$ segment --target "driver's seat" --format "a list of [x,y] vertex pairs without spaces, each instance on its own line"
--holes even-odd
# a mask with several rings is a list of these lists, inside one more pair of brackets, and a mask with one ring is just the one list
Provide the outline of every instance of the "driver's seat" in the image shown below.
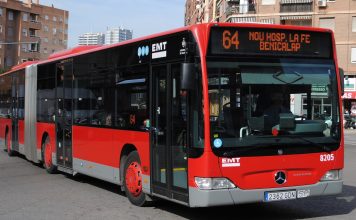
[[226,127],[227,130],[226,133],[233,136],[239,136],[239,132],[241,127],[242,127],[241,118],[242,120],[242,112],[241,108],[237,108],[225,107],[223,109],[224,116],[224,120]]

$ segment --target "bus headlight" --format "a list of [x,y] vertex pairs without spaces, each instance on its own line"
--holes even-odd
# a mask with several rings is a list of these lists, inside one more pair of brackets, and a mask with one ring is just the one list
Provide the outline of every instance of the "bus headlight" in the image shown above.
[[195,182],[199,189],[203,190],[207,190],[224,189],[229,189],[237,187],[229,180],[225,178],[207,178],[195,177]]
[[320,181],[335,181],[340,179],[340,177],[339,170],[329,170],[331,171],[327,171],[323,177],[322,177]]

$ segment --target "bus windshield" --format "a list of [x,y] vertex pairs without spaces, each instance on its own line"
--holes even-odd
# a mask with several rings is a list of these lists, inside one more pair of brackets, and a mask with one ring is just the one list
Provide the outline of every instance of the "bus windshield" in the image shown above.
[[218,152],[232,151],[242,155],[251,153],[255,154],[262,149],[277,153],[276,149],[286,149],[286,152],[295,153],[315,152],[336,150],[339,146],[340,134],[340,121],[338,105],[338,91],[335,66],[332,60],[313,60],[289,59],[285,58],[256,61],[240,61],[221,62],[213,59],[208,61],[209,92],[210,106],[211,141],[213,149]]

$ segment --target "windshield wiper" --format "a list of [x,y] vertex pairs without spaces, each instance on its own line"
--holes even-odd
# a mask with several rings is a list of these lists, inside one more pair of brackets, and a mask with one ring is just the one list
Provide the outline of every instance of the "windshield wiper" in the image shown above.
[[[287,81],[287,80],[282,78],[283,75],[285,75],[285,73],[281,71],[279,71],[273,74],[273,78],[274,78],[286,84],[292,84],[302,79],[303,79],[303,75],[297,72],[298,71],[293,71],[293,73],[296,77],[296,78],[290,80],[292,81]],[[291,75],[292,75],[292,74],[288,74]]]

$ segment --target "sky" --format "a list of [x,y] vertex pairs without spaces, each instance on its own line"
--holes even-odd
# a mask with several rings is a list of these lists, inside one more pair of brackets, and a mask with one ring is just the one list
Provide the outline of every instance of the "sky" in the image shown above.
[[69,14],[68,47],[75,47],[78,43],[78,36],[84,33],[93,32],[105,32],[107,28],[116,27],[123,27],[127,29],[133,30],[134,38],[140,37],[184,26],[184,10],[185,0],[40,0],[40,4],[49,6],[54,5],[54,7],[70,11]]

